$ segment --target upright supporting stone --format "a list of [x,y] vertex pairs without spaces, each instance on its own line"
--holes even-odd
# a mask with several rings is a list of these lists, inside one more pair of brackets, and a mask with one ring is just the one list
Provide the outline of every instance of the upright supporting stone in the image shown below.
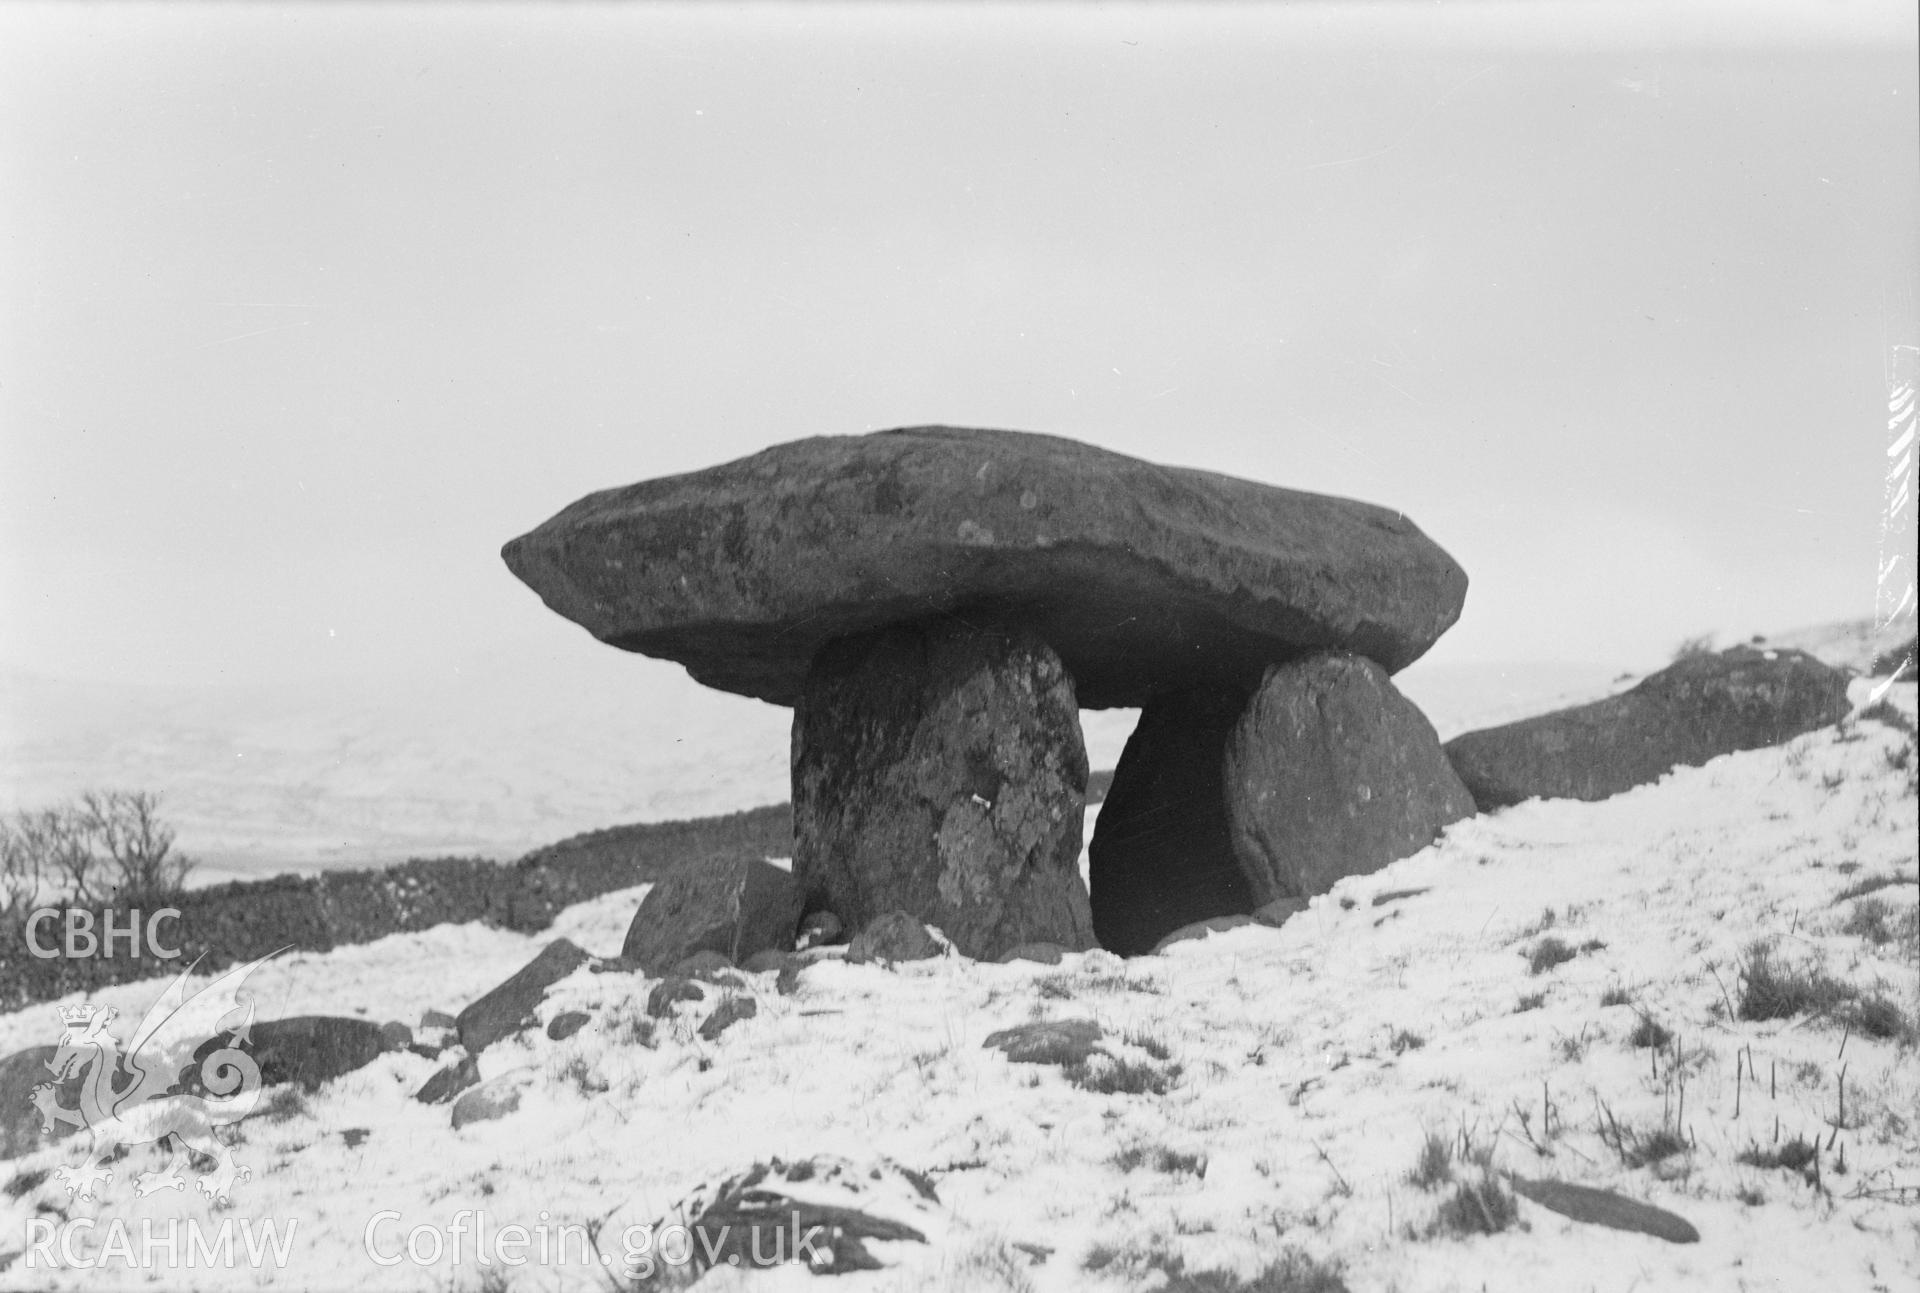
[[1097,822],[1089,853],[1093,926],[1103,947],[1123,955],[1144,955],[1173,930],[1216,916],[1252,912],[1253,894],[1235,859],[1227,818],[1223,769],[1226,743],[1247,701],[1247,691],[1225,686],[1194,688],[1150,700],[1125,747]]
[[807,890],[809,907],[828,907],[853,929],[888,911],[903,910],[940,929],[968,956],[987,960],[1018,944],[1045,941],[1080,950],[1093,945],[1087,893],[1078,875],[1087,770],[1073,680],[1050,647],[1029,632],[941,617],[834,640],[816,655],[793,719],[792,779],[796,845],[794,874]]
[[1345,876],[1368,874],[1427,846],[1446,825],[1474,813],[1474,801],[1450,765],[1430,721],[1394,687],[1381,666],[1354,655],[1329,652],[1270,668],[1226,744],[1226,807],[1239,866],[1251,884],[1255,904],[1320,895]]

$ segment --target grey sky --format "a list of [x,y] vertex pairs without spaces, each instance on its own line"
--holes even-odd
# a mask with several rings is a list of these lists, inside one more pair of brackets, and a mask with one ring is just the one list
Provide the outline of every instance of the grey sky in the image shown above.
[[1647,660],[1690,633],[1779,628],[1871,610],[1885,457],[1885,342],[1913,326],[1920,192],[1913,5],[1900,3],[1786,9],[1487,6],[721,9],[561,6],[0,8],[0,664],[77,677],[209,682],[447,668],[485,652],[547,668],[595,647],[507,575],[497,547],[588,490],[707,465],[795,437],[934,421],[1053,431],[1138,455],[1398,506],[1463,562],[1473,580],[1465,616],[1434,657]]

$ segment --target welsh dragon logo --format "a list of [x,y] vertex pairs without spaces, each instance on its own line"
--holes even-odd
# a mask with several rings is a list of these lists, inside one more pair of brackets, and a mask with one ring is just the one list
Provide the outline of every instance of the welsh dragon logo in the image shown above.
[[[69,1193],[84,1201],[114,1173],[102,1164],[119,1146],[173,1140],[173,1158],[163,1171],[140,1173],[134,1186],[141,1197],[161,1189],[184,1189],[183,1169],[191,1151],[214,1161],[214,1170],[197,1178],[198,1188],[213,1201],[226,1202],[235,1180],[252,1176],[214,1132],[247,1116],[258,1102],[262,1082],[256,1061],[237,1046],[249,1039],[254,1013],[250,992],[244,1002],[237,993],[248,976],[275,953],[232,969],[190,996],[185,985],[199,960],[180,975],[142,1019],[122,1054],[108,1027],[119,1011],[83,1003],[58,1010],[64,1033],[48,1068],[55,1080],[35,1086],[31,1099],[43,1115],[43,1130],[51,1134],[57,1122],[87,1129],[92,1137],[92,1150],[80,1168],[60,1167],[57,1174]],[[228,1040],[201,1060],[200,1077],[211,1098],[175,1090],[198,1045],[224,1031]],[[59,1085],[84,1071],[78,1109],[59,1103]],[[231,1029],[218,1026],[239,1011],[246,1013]]]

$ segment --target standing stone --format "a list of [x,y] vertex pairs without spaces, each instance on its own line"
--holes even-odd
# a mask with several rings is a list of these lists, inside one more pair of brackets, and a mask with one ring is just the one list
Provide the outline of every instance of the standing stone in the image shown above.
[[1369,874],[1428,846],[1445,826],[1474,813],[1474,801],[1449,764],[1431,722],[1395,688],[1382,667],[1358,655],[1325,653],[1271,668],[1239,720],[1226,747],[1226,807],[1236,858],[1251,886],[1255,905],[1325,894],[1341,877]]
[[1073,681],[1051,648],[1027,631],[955,618],[937,618],[835,640],[816,656],[795,712],[791,770],[797,844],[793,873],[805,888],[808,907],[832,909],[853,929],[890,910],[904,910],[943,930],[962,954],[985,960],[1020,942],[1047,941],[1084,950],[1094,936],[1086,892],[1078,874],[1087,769]]
[[791,873],[760,859],[741,859],[723,866],[690,868],[656,881],[638,908],[623,942],[622,958],[639,966],[648,975],[656,977],[686,958],[700,952],[715,952],[738,964],[764,950],[790,951],[801,912],[801,890]]
[[1089,852],[1092,917],[1101,946],[1126,956],[1148,954],[1164,936],[1187,925],[1213,917],[1251,912],[1254,895],[1236,860],[1226,814],[1224,750],[1248,696],[1245,690],[1225,686],[1195,688],[1149,701],[1123,751],[1097,821]]
[[1676,766],[1699,766],[1720,755],[1777,744],[1847,715],[1847,677],[1804,652],[1736,646],[1720,653],[1685,657],[1621,694],[1588,704],[1457,737],[1444,750],[1482,812],[1509,806],[1533,797],[1599,800],[1658,779]]

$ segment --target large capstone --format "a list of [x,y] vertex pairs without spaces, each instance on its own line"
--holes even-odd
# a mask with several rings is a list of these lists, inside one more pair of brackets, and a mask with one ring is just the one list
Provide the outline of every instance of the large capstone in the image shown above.
[[680,662],[703,684],[789,706],[800,702],[814,657],[832,640],[938,614],[988,616],[1029,629],[1052,648],[1073,678],[1079,704],[1091,708],[1144,705],[1156,696],[1250,673],[1316,649],[1352,650],[1395,672],[1417,658],[1459,617],[1467,581],[1461,568],[1399,511],[1192,470],[1165,467],[1062,438],[1003,431],[921,426],[863,436],[801,439],[722,466],[591,494],[504,548],[506,564],[554,610],[613,646]]
[[1433,726],[1372,661],[1346,654],[1323,654],[1271,668],[1236,724],[1225,750],[1226,809],[1236,858],[1251,887],[1255,905],[1324,894],[1342,877],[1367,874],[1427,847],[1446,825],[1473,814],[1475,803],[1447,761]]
[[1125,956],[1149,953],[1167,934],[1190,924],[1223,915],[1249,913],[1254,909],[1253,891],[1235,858],[1226,810],[1223,754],[1248,697],[1247,688],[1216,684],[1170,694],[1148,703],[1124,749],[1096,823],[1088,855],[1094,928],[1102,946]]
[[1625,692],[1596,702],[1457,737],[1445,746],[1446,754],[1483,812],[1537,797],[1598,800],[1656,780],[1677,766],[1699,766],[1723,754],[1781,743],[1804,732],[1836,722],[1849,711],[1846,676],[1801,651],[1739,648],[1684,657]]
[[1044,941],[1082,950],[1093,943],[1087,895],[1078,873],[1087,768],[1073,680],[1048,645],[1024,629],[939,617],[836,640],[819,652],[795,710],[791,769],[796,839],[794,875],[806,889],[808,908],[829,908],[855,929],[888,911],[903,910],[942,930],[962,954],[985,959],[1021,943]]

